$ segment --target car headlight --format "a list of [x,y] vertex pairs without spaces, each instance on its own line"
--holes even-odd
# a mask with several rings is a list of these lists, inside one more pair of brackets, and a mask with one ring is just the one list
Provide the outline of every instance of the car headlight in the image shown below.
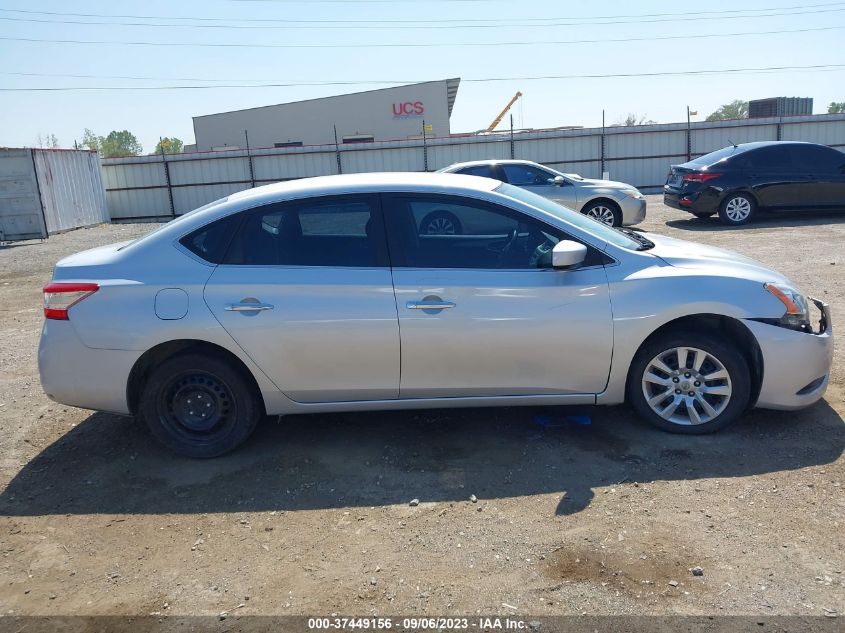
[[795,289],[783,284],[770,282],[764,284],[764,288],[781,302],[787,310],[781,318],[779,324],[787,328],[803,331],[810,329],[808,304],[806,297]]
[[625,189],[621,191],[627,196],[636,199],[643,199],[644,195],[636,189]]

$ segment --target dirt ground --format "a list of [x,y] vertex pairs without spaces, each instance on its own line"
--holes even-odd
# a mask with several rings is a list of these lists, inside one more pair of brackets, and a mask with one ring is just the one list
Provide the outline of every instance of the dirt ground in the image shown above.
[[[247,445],[228,457],[194,462],[165,453],[133,420],[52,404],[41,392],[36,365],[42,288],[56,259],[78,250],[130,238],[152,229],[151,224],[94,227],[0,249],[0,614],[359,614],[550,614],[833,615],[845,613],[845,495],[845,351],[837,348],[832,383],[823,402],[798,413],[755,411],[729,430],[707,437],[672,436],[642,425],[626,407],[537,410],[516,408],[296,416],[263,425]],[[769,219],[743,229],[728,229],[666,208],[652,195],[644,229],[734,249],[784,271],[801,289],[832,304],[834,323],[845,314],[845,216]],[[537,413],[591,415],[591,425],[538,426]]]

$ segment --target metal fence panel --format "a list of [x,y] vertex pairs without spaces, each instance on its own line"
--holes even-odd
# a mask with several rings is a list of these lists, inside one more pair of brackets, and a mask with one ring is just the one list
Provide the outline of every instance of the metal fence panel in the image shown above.
[[418,139],[350,145],[220,151],[167,156],[170,184],[160,155],[103,160],[103,174],[111,216],[120,219],[178,214],[235,191],[271,182],[331,174],[384,171],[433,171],[454,163],[474,160],[519,158],[536,161],[561,171],[595,178],[602,176],[602,158],[609,177],[646,189],[661,188],[670,165],[685,162],[688,151],[694,157],[736,143],[766,140],[807,140],[845,148],[845,114],[742,120],[684,123],[609,128],[540,130],[426,139]]
[[33,150],[33,155],[47,230],[51,233],[100,224],[110,220],[107,208],[104,188],[101,176],[100,160],[96,152],[69,150],[40,150]]

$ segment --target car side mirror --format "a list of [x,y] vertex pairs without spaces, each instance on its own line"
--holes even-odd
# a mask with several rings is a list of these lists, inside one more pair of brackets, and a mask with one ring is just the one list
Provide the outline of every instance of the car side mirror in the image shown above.
[[562,240],[554,246],[552,253],[552,264],[553,268],[566,270],[576,268],[582,264],[586,258],[587,252],[587,247],[580,243],[569,240]]
[[553,180],[554,185],[559,186],[565,186],[567,183],[566,179],[562,176],[555,176]]

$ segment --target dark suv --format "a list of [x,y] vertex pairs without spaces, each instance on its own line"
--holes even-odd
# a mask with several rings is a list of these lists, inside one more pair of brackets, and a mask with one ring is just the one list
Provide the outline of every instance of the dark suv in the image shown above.
[[664,188],[664,204],[689,212],[702,219],[718,213],[722,222],[729,225],[740,225],[749,222],[757,212],[780,211],[845,209],[845,154],[827,146],[801,142],[773,141],[734,145],[705,155],[683,164],[672,166]]

